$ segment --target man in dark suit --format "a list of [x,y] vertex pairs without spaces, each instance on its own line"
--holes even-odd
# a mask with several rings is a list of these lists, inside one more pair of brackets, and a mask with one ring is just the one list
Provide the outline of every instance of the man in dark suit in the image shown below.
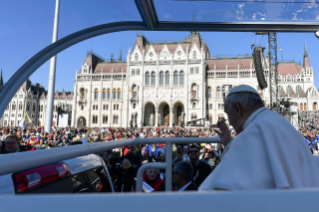
[[172,173],[173,177],[172,176],[173,182],[173,183],[177,188],[176,190],[179,192],[189,191],[193,191],[197,190],[197,187],[193,184],[192,180],[193,170],[192,164],[186,161],[182,161],[177,163],[176,163]]

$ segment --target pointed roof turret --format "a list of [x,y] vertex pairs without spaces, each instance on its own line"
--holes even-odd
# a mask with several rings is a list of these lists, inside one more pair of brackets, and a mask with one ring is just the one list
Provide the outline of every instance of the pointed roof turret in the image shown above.
[[122,49],[120,49],[119,57],[118,61],[122,61]]
[[293,61],[295,64],[295,55],[293,53]]
[[310,67],[310,63],[307,50],[306,42],[305,40],[304,54],[303,65],[305,69],[308,67]]
[[1,68],[0,79],[0,86],[3,86],[3,77],[2,70]]
[[307,46],[306,47],[306,42],[305,40],[304,53],[304,57],[308,57]]

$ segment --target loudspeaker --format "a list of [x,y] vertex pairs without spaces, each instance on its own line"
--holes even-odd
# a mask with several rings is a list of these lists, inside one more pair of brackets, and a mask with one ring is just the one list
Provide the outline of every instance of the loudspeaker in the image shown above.
[[261,90],[262,90],[268,86],[267,81],[265,79],[264,73],[262,65],[261,57],[263,49],[262,47],[255,47],[253,53],[253,59],[256,73],[258,84]]

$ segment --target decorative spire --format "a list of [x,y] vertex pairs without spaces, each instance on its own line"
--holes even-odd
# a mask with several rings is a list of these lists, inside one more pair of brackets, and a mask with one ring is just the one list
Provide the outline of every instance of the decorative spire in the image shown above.
[[3,77],[2,70],[1,68],[0,79],[0,86],[3,86]]
[[193,10],[193,18],[192,22],[195,22],[195,10]]
[[293,61],[295,64],[295,55],[293,53]]
[[304,53],[304,57],[308,57],[307,47],[306,44],[306,39],[305,42]]
[[64,93],[64,86],[62,89],[62,93]]
[[120,49],[119,57],[118,61],[122,61],[122,49]]
[[266,58],[269,58],[269,51],[270,53],[269,48],[269,42],[267,45],[267,53]]

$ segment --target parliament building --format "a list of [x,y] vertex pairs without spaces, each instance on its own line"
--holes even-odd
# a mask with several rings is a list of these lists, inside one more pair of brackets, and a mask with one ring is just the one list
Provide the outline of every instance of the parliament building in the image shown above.
[[[182,41],[176,42],[153,43],[148,41],[144,35],[137,35],[133,49],[129,49],[125,61],[120,53],[118,60],[113,59],[106,61],[93,52],[88,52],[80,70],[76,71],[74,87],[74,93],[57,93],[54,102],[55,106],[63,104],[72,110],[70,117],[70,125],[76,127],[121,127],[185,126],[190,120],[204,118],[211,124],[216,123],[218,118],[225,116],[223,96],[227,94],[232,87],[242,84],[249,85],[257,89],[267,106],[270,101],[268,88],[259,90],[253,59],[250,55],[240,55],[231,58],[220,55],[212,56],[211,52],[198,32],[191,32],[189,36]],[[298,106],[299,110],[317,110],[319,99],[318,91],[315,87],[313,69],[310,65],[307,49],[305,44],[303,64],[297,64],[294,59],[290,62],[280,62],[278,66],[279,93],[281,98],[289,98]],[[38,92],[36,105],[41,109],[33,117],[40,117],[34,121],[36,125],[44,125],[46,101],[46,91]],[[12,103],[18,101],[15,96],[4,113],[3,121],[5,126],[16,124],[16,119],[12,124]],[[265,77],[269,84],[269,59],[262,55],[262,64]]]

